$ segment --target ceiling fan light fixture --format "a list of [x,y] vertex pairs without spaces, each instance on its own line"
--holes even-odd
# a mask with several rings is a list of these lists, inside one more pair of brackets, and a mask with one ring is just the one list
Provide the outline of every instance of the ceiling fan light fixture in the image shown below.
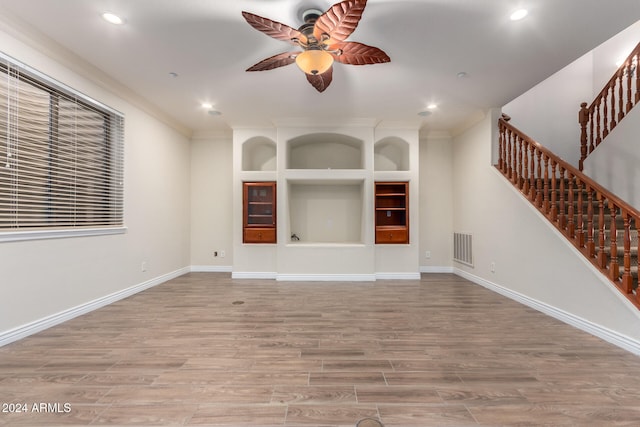
[[321,49],[308,49],[297,55],[295,59],[297,65],[305,74],[314,75],[322,74],[328,70],[332,65],[334,61],[333,56],[329,53]]

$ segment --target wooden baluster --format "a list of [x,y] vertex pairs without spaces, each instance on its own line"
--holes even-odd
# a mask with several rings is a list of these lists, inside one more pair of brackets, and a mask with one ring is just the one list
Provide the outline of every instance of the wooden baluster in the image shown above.
[[598,98],[596,106],[596,137],[595,146],[597,147],[600,143],[602,141],[601,122],[601,105],[600,98]]
[[640,65],[640,58],[637,54],[635,57],[635,61],[632,61],[633,65],[635,69],[636,81],[636,85],[635,102],[636,104],[640,102],[640,73],[638,69],[638,65]]
[[551,172],[552,170],[551,177],[552,181],[551,182],[551,209],[550,213],[551,219],[554,223],[557,221],[558,214],[557,199],[557,178],[556,173],[557,167],[557,163],[554,159],[551,162]]
[[587,186],[587,197],[588,201],[587,210],[587,249],[588,257],[591,258],[595,257],[595,246],[593,228],[593,218],[594,214],[593,207],[593,190]]
[[537,176],[536,193],[535,204],[538,208],[542,208],[542,161],[541,159],[542,155],[541,151],[536,150],[537,166]]
[[570,238],[574,240],[575,234],[574,211],[574,191],[573,186],[575,177],[569,172],[568,175],[568,187],[569,185],[568,194],[568,215],[567,232]]
[[585,243],[584,240],[584,229],[583,206],[583,185],[582,180],[578,179],[576,180],[577,186],[578,195],[577,206],[577,222],[576,226],[577,232],[577,244],[579,248],[583,248]]
[[529,147],[527,142],[523,140],[523,151],[524,157],[523,164],[524,168],[523,175],[523,183],[522,192],[527,196],[529,192],[529,154],[528,156],[529,151]]
[[633,290],[633,278],[631,274],[631,244],[630,221],[629,213],[625,211],[623,214],[624,233],[623,240],[624,247],[623,264],[622,287],[624,293],[631,294]]
[[633,106],[632,99],[632,75],[634,74],[632,70],[632,65],[633,61],[632,61],[627,64],[626,65],[627,87],[627,92],[626,113],[630,111]]
[[535,146],[531,144],[529,147],[530,151],[530,189],[529,198],[533,203],[535,200],[536,189],[535,172]]
[[559,217],[558,221],[561,230],[566,230],[566,225],[567,221],[566,221],[565,196],[565,169],[561,164],[559,170],[560,187],[559,191],[560,195],[559,210]]
[[607,101],[609,89],[608,86],[605,91],[603,96],[602,107],[603,116],[602,127],[603,125],[602,134],[602,139],[606,138],[609,132],[608,125],[608,108]]
[[514,132],[513,136],[512,155],[511,181],[516,187],[517,176],[518,144],[520,138],[518,134]]
[[597,195],[598,201],[598,207],[599,211],[598,216],[598,243],[599,249],[597,258],[598,266],[602,269],[606,268],[607,258],[605,250],[605,231],[604,208],[604,200],[602,194],[598,193]]
[[520,190],[522,190],[523,185],[525,180],[524,181],[523,174],[523,164],[524,160],[523,155],[524,143],[524,139],[519,137],[518,139],[519,143],[518,145],[519,155],[518,159],[517,178],[517,185]]
[[550,212],[549,193],[549,179],[550,181],[549,172],[549,156],[546,154],[543,155],[544,168],[543,179],[544,179],[543,184],[543,211],[547,216]]
[[610,280],[616,281],[620,278],[619,270],[617,239],[616,214],[617,208],[613,202],[609,200],[608,202],[610,217],[611,218],[610,225],[610,260],[609,264],[610,276]]
[[619,98],[618,118],[618,122],[619,122],[623,119],[625,115],[624,106],[624,73],[622,68],[619,72],[618,77]]
[[594,112],[592,108],[589,113],[590,118],[589,119],[589,153],[593,152],[595,148],[594,126]]
[[511,159],[512,151],[512,143],[513,133],[510,129],[507,134],[507,166],[506,177],[509,179],[513,178],[512,177],[512,157]]
[[504,167],[503,145],[504,147],[504,137],[505,129],[503,124],[500,120],[499,123],[499,138],[498,143],[499,141],[498,152],[498,169],[502,172],[504,172],[503,165]]
[[588,148],[587,143],[587,125],[589,116],[588,114],[587,103],[583,102],[580,109],[579,114],[578,120],[580,125],[581,130],[580,141],[580,152],[581,154],[579,162],[579,170],[582,171],[584,166],[584,161],[586,158],[588,153],[587,152]]
[[[616,92],[615,94],[616,79],[613,79],[611,87],[610,85],[611,96],[610,100],[611,106],[611,121],[609,126],[609,130],[613,130],[616,126],[617,125],[616,118]],[[608,95],[609,91],[607,88],[607,93]]]

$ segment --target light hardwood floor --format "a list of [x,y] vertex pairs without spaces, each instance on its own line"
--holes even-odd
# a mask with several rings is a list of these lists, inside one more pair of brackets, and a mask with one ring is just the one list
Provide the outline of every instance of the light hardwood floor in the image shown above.
[[[0,349],[0,400],[5,408],[13,404],[27,404],[27,413],[0,413],[0,426],[100,425],[354,426],[358,420],[369,417],[381,420],[386,427],[411,426],[493,426],[558,425],[585,426],[640,425],[640,358],[454,275],[427,274],[419,281],[378,281],[374,283],[302,283],[231,279],[227,273],[191,273],[116,303]],[[41,403],[50,404],[46,412],[37,412]]]

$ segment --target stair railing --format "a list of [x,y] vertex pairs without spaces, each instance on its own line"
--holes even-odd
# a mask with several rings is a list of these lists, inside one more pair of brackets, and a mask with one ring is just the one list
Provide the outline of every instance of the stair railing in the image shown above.
[[[509,123],[510,117],[504,114],[499,120],[499,157],[497,167],[507,179],[575,245],[633,304],[640,309],[640,295],[637,278],[632,272],[632,265],[635,273],[638,263],[638,250],[631,251],[632,235],[637,247],[637,236],[640,226],[640,212],[598,184],[593,180]],[[619,246],[623,249],[620,255]]]
[[581,140],[579,170],[583,170],[585,159],[605,138],[640,100],[640,73],[638,69],[638,64],[640,57],[640,43],[639,43],[588,107],[586,102],[582,103],[579,113],[579,121],[581,128]]

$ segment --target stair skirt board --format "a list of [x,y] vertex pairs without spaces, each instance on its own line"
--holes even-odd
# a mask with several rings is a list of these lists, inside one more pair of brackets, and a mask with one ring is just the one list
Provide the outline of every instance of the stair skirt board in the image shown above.
[[190,272],[190,267],[185,267],[119,291],[94,300],[26,324],[10,330],[0,332],[0,347],[27,337],[54,326],[58,325],[82,315],[98,309],[173,279]]
[[488,289],[561,321],[599,338],[627,351],[640,356],[640,341],[618,333],[602,326],[596,324],[567,312],[514,291],[464,271],[456,268],[454,273],[462,277]]

